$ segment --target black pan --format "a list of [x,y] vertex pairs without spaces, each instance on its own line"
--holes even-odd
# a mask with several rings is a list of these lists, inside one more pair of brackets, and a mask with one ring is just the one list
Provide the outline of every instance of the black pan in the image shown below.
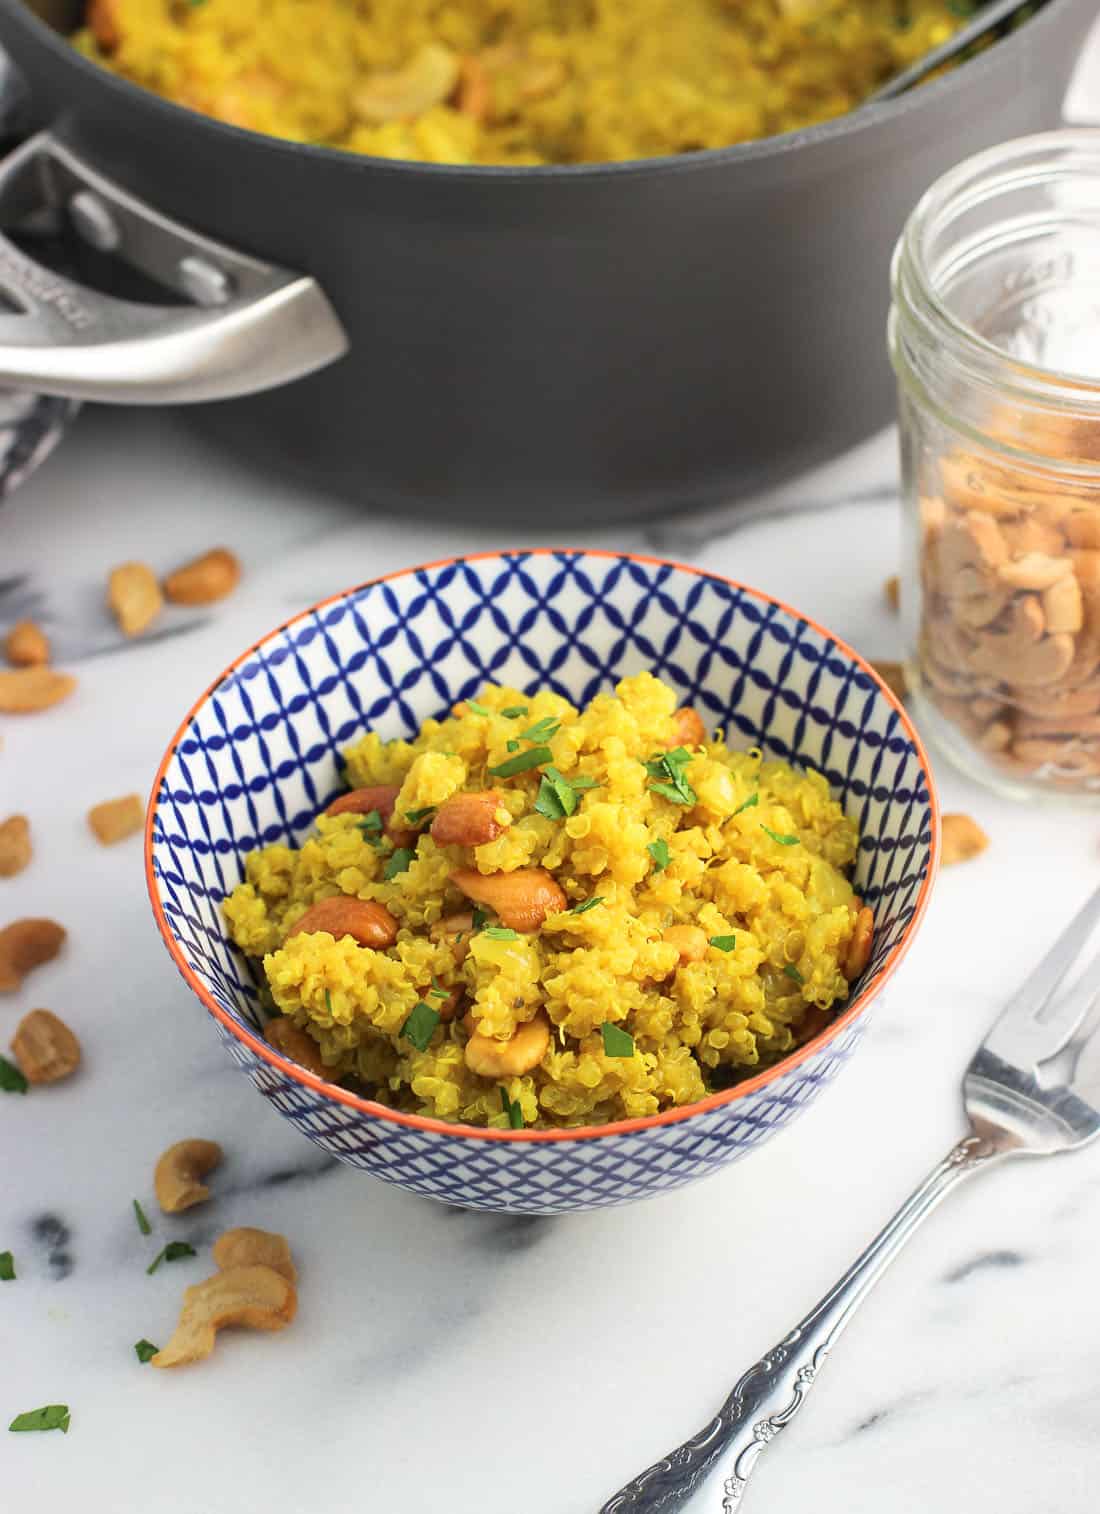
[[[904,219],[923,190],[952,163],[998,141],[1057,125],[1069,77],[1096,9],[1095,0],[1051,0],[1024,26],[945,77],[905,97],[814,129],[740,147],[642,163],[511,170],[394,163],[293,144],[225,126],[119,80],[78,55],[63,39],[78,10],[64,0],[0,0],[0,39],[29,87],[28,126],[46,129],[83,161],[169,216],[253,256],[314,277],[333,305],[351,346],[346,356],[294,384],[197,410],[201,423],[266,463],[389,510],[544,521],[551,536],[559,524],[609,521],[729,499],[853,444],[891,417],[894,391],[884,349],[889,256]],[[279,327],[284,376],[316,366],[339,347],[319,302],[299,310],[296,336]],[[130,381],[124,399],[191,398],[185,387]],[[64,380],[38,364],[38,386],[62,393]],[[227,394],[248,385],[240,376],[202,392]],[[299,363],[297,337],[316,349]]]

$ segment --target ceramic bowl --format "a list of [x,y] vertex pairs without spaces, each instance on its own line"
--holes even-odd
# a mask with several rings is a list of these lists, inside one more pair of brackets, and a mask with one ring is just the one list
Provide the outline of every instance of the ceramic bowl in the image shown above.
[[[653,559],[586,551],[492,553],[417,567],[355,587],[304,612],[243,653],[200,698],[175,736],[155,779],[146,834],[146,867],[155,920],[173,959],[254,1088],[304,1135],[341,1160],[416,1193],[466,1207],[537,1214],[590,1209],[639,1199],[694,1181],[747,1154],[797,1117],[835,1077],[863,1036],[868,1010],[912,942],[927,902],[938,853],[938,817],[928,762],[904,711],[861,658],[825,630],[768,596],[715,575]],[[248,851],[277,841],[298,845],[319,810],[341,789],[337,754],[370,726],[387,739],[406,735],[491,679],[534,691],[548,686],[578,705],[642,668],[654,671],[730,740],[823,772],[862,831],[855,884],[877,919],[873,957],[843,1014],[785,1061],[697,1104],[644,1118],[570,1130],[491,1131],[392,1110],[320,1079],[277,1053],[262,1038],[256,967],[228,941],[220,903],[240,879]]]

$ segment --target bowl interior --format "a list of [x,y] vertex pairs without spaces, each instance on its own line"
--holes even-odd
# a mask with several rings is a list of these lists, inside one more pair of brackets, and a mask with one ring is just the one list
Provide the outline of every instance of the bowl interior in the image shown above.
[[627,675],[647,668],[665,680],[733,743],[821,771],[862,829],[855,884],[877,919],[874,950],[862,987],[871,988],[903,941],[925,894],[934,864],[934,804],[924,756],[904,714],[857,656],[824,631],[773,600],[721,578],[660,561],[588,552],[529,552],[453,560],[378,579],[305,612],[244,654],[199,701],[171,746],[154,787],[147,844],[150,891],[169,948],[191,985],[234,1033],[255,1032],[261,1024],[253,965],[227,940],[219,905],[242,877],[246,853],[263,844],[300,842],[319,812],[341,788],[338,752],[369,726],[388,739],[411,735],[420,723],[493,680],[533,691],[549,687],[580,705]]

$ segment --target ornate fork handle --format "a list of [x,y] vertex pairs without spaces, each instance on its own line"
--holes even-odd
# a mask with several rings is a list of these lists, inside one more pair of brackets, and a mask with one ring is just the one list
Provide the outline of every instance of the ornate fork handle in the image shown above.
[[[697,1434],[637,1476],[602,1506],[598,1514],[657,1514],[681,1508],[705,1484],[721,1483],[723,1514],[734,1514],[740,1507],[747,1480],[761,1451],[796,1415],[840,1333],[858,1305],[920,1223],[961,1180],[1012,1149],[998,1133],[989,1136],[972,1133],[954,1147],[826,1295],[787,1336],[743,1374],[716,1416]],[[717,1510],[718,1487],[712,1507]]]

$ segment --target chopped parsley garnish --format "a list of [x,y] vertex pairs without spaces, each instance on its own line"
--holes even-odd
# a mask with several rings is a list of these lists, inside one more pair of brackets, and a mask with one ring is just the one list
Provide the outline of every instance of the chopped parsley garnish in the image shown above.
[[383,822],[380,813],[377,809],[372,809],[364,814],[362,818],[358,823],[358,828],[367,833],[380,833],[383,828]]
[[158,1353],[160,1348],[143,1338],[134,1345],[134,1350],[140,1363],[146,1364]]
[[686,771],[694,756],[686,747],[680,747],[649,760],[644,765],[652,778],[659,781],[651,782],[648,787],[673,803],[684,806],[695,805],[697,797],[686,777]]
[[601,1026],[605,1056],[616,1058],[629,1058],[635,1054],[635,1047],[633,1037],[619,1026],[605,1021]]
[[805,981],[802,975],[794,964],[786,964],[783,969],[783,974],[801,986]]
[[723,952],[727,953],[735,949],[736,941],[736,937],[733,933],[729,935],[720,935],[709,938],[709,945]]
[[519,718],[528,714],[530,710],[528,706],[523,705],[521,706],[512,706],[504,709],[500,712],[503,717],[512,719]]
[[185,1241],[172,1241],[163,1248],[146,1270],[148,1275],[152,1275],[159,1267],[163,1261],[169,1263],[198,1255],[195,1248]]
[[574,813],[579,803],[579,792],[599,786],[597,780],[582,775],[568,780],[553,766],[548,766],[542,778],[534,807],[537,812],[552,820],[560,820]]
[[488,770],[491,775],[504,778],[513,776],[551,761],[553,754],[548,746],[538,745],[507,759],[502,763]]
[[668,865],[671,858],[667,841],[662,838],[648,845],[647,850],[653,859],[655,872],[662,872]]
[[433,805],[405,812],[405,818],[411,824],[416,825],[435,813],[437,807]]
[[520,743],[518,740],[510,739],[506,743],[506,749],[510,752],[515,752],[520,750]]
[[488,912],[479,906],[475,906],[472,912],[472,930],[479,930],[485,925],[488,918]]
[[4,1057],[0,1055],[0,1090],[7,1093],[15,1093],[26,1094],[28,1090],[28,1083],[21,1071]]
[[541,719],[520,733],[522,739],[540,743],[550,740],[560,728],[560,723],[554,716],[548,716]]
[[60,1430],[67,1434],[70,1426],[70,1411],[67,1405],[56,1404],[45,1406],[19,1415],[9,1424],[9,1432],[26,1432]]
[[500,1092],[502,1109],[508,1119],[510,1127],[516,1130],[524,1128],[524,1119],[521,1106],[518,1100],[512,1100],[504,1087],[500,1085]]
[[751,808],[756,807],[759,803],[759,792],[755,792],[740,805],[732,814],[735,816]]
[[514,929],[498,925],[485,926],[482,933],[485,937],[495,940],[511,941],[519,939],[519,933]]
[[429,992],[429,996],[444,999],[450,997],[450,991],[440,984],[437,979],[433,976],[432,980],[432,986]]
[[394,851],[385,864],[383,871],[383,877],[387,881],[406,871],[415,857],[415,851],[407,848],[399,848]]
[[139,1201],[135,1198],[132,1203],[136,1221],[140,1232],[145,1236],[149,1236],[152,1232],[152,1228]]
[[9,1250],[0,1252],[0,1281],[9,1281],[16,1280],[16,1275],[14,1265],[13,1253]]
[[327,1013],[330,1017],[334,1014],[330,990],[325,987],[324,994],[324,999]]
[[425,1002],[421,1001],[416,1004],[404,1023],[399,1035],[410,1041],[421,1053],[426,1050],[440,1020],[440,1014]]
[[571,907],[568,912],[577,915],[585,913],[604,902],[603,896],[593,896],[586,900]]
[[786,835],[778,833],[772,830],[761,822],[761,828],[778,844],[784,846],[792,846],[800,843],[798,835]]
[[493,712],[485,706],[472,699],[467,699],[465,702],[468,710],[480,716],[491,716]]

